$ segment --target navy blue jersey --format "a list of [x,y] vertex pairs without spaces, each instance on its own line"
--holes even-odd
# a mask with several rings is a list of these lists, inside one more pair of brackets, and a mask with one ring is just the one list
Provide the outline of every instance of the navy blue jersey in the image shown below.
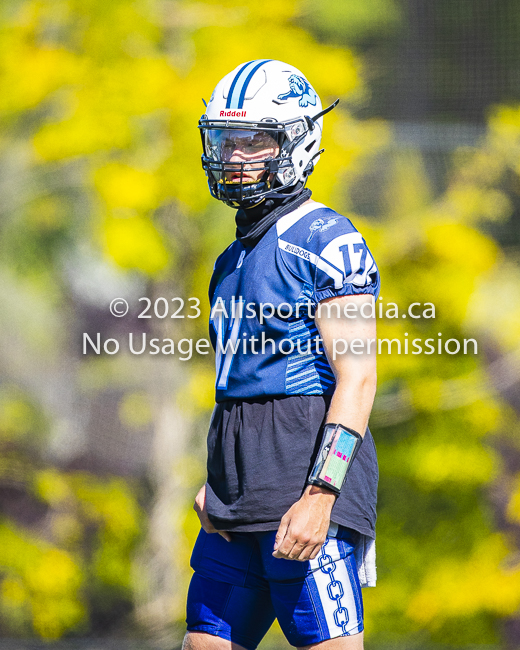
[[304,205],[279,219],[254,248],[247,248],[236,239],[217,259],[209,290],[211,306],[210,335],[216,356],[216,401],[272,396],[301,395],[332,395],[335,387],[334,376],[319,341],[319,334],[314,322],[313,309],[323,299],[344,295],[371,294],[377,299],[380,283],[377,266],[361,235],[347,218],[316,202]]

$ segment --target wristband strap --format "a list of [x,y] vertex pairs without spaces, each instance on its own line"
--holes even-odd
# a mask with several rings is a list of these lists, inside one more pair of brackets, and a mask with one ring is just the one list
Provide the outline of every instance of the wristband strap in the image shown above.
[[344,484],[348,472],[363,440],[362,436],[354,430],[340,424],[328,423],[324,428],[322,440],[316,461],[308,479],[307,483],[327,488],[339,495]]

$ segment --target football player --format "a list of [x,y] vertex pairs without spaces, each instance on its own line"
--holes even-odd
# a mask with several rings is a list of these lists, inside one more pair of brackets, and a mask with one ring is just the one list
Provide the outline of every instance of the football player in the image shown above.
[[212,196],[236,209],[236,240],[217,258],[209,291],[211,306],[210,333],[216,357],[216,403],[208,434],[207,482],[197,494],[195,507],[202,526],[191,560],[194,572],[188,595],[185,650],[255,649],[276,617],[290,644],[301,649],[321,645],[324,650],[360,650],[363,646],[363,611],[361,587],[375,584],[375,512],[378,474],[375,446],[367,425],[376,387],[373,307],[381,286],[377,266],[363,238],[348,219],[313,199],[306,183],[322,153],[320,146],[324,115],[336,105],[323,109],[318,95],[300,70],[276,60],[255,60],[239,66],[218,83],[199,123],[203,149],[202,162]]

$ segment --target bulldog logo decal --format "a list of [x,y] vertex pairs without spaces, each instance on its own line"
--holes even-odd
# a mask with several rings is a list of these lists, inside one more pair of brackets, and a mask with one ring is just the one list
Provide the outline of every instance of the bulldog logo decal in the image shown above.
[[309,243],[312,239],[316,232],[323,232],[327,230],[336,224],[339,220],[334,218],[330,219],[326,222],[322,219],[318,219],[314,220],[310,226],[309,225],[310,234],[306,241]]
[[317,96],[314,90],[310,86],[306,79],[293,73],[288,79],[290,90],[289,92],[278,95],[278,100],[285,101],[292,98],[299,98],[299,107],[306,107],[309,105],[316,105]]

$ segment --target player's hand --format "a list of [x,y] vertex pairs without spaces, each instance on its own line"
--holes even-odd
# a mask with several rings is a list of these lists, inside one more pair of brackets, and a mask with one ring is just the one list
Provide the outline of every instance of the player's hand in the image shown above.
[[226,541],[231,542],[231,536],[229,532],[218,530],[212,524],[207,514],[206,507],[206,487],[204,484],[198,492],[195,498],[195,502],[193,507],[199,518],[202,527],[206,533],[219,533]]
[[275,558],[279,558],[302,561],[307,561],[316,557],[325,541],[330,523],[330,514],[336,498],[331,491],[315,486],[308,486],[303,495],[287,512],[282,519],[276,536],[273,555]]

